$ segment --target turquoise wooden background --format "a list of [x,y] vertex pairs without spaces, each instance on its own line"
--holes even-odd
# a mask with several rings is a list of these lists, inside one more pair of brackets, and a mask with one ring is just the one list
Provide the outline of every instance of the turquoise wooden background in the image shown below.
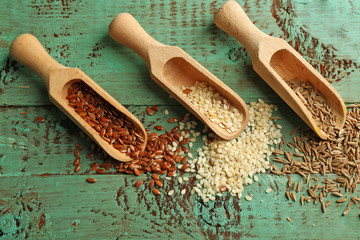
[[[213,21],[213,15],[224,1],[205,1],[168,0],[132,1],[114,0],[96,1],[55,0],[39,1],[2,0],[0,11],[0,112],[1,116],[0,139],[0,238],[59,239],[147,239],[163,238],[168,239],[232,239],[257,237],[261,239],[355,239],[360,237],[358,207],[353,208],[346,217],[341,217],[342,209],[329,207],[324,215],[318,205],[309,205],[301,207],[299,203],[289,203],[284,196],[287,178],[264,174],[259,176],[260,181],[245,188],[244,194],[250,193],[255,197],[253,202],[235,199],[226,194],[215,202],[204,204],[196,196],[180,195],[180,189],[186,187],[189,191],[193,183],[179,185],[176,181],[166,181],[165,190],[176,189],[174,197],[156,197],[146,188],[135,189],[132,184],[139,179],[148,179],[149,176],[136,177],[118,174],[95,176],[98,182],[92,185],[86,183],[88,165],[95,160],[84,158],[90,150],[90,145],[80,137],[78,128],[50,103],[45,87],[39,77],[10,58],[8,50],[13,39],[23,33],[33,33],[56,60],[65,65],[81,69],[143,121],[145,127],[150,128],[157,122],[171,128],[162,112],[150,117],[145,114],[145,105],[158,105],[161,111],[168,108],[171,118],[187,111],[150,79],[145,63],[135,53],[113,41],[107,34],[108,23],[120,12],[130,12],[154,38],[165,44],[179,46],[231,87],[248,103],[260,98],[269,103],[279,104],[279,111],[274,115],[282,117],[283,135],[290,141],[289,133],[297,126],[305,127],[301,121],[252,69],[250,58],[241,44],[217,28]],[[347,103],[360,102],[359,92],[360,88],[360,2],[356,0],[248,0],[238,1],[258,27],[268,34],[284,38],[327,78],[336,80],[333,84]],[[75,142],[83,143],[85,149],[81,153],[81,171],[77,174],[73,174],[73,151]],[[46,117],[45,123],[38,123],[33,119],[39,116]],[[270,186],[275,190],[268,195],[263,192]],[[286,217],[292,217],[292,222],[286,221]],[[28,115],[20,115],[24,111],[29,111]]]

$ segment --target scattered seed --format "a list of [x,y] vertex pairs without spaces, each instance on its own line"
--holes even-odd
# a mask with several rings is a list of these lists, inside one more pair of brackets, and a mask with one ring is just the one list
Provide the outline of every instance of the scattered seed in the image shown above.
[[159,180],[155,180],[155,184],[160,187],[163,187],[163,183]]
[[151,179],[149,183],[149,187],[152,188],[153,188],[155,183],[153,179]]
[[147,106],[146,109],[147,114],[149,115],[153,115],[153,110]]
[[268,189],[267,188],[265,192],[268,194],[273,191],[271,190],[273,189],[269,188]]
[[88,177],[87,179],[86,179],[88,183],[96,183],[96,180],[93,178]]
[[182,189],[181,191],[181,195],[184,195],[186,193],[186,189]]
[[307,190],[309,195],[313,198],[316,198],[316,196],[313,190],[309,188],[308,190]]
[[294,129],[290,134],[291,135],[292,135],[298,131],[300,127],[298,127]]
[[290,200],[291,199],[290,194],[287,190],[285,194],[287,199]]
[[143,183],[143,181],[139,180],[141,181],[137,181],[134,185],[136,187],[140,187]]
[[75,147],[80,150],[84,149],[83,148],[83,146],[79,143],[75,143]]
[[164,130],[164,127],[159,125],[158,125],[154,127],[156,130],[160,131]]
[[331,192],[331,194],[338,197],[342,197],[343,195],[341,193],[337,192]]
[[246,197],[245,195],[245,199],[248,201],[252,201],[252,197],[247,195]]
[[286,220],[290,222],[293,220],[289,217],[287,217]]
[[37,117],[34,119],[40,123],[43,123],[45,120],[45,118],[43,117]]
[[222,186],[221,188],[220,186],[220,192],[226,192],[228,190],[226,186]]
[[80,158],[76,158],[73,163],[74,167],[75,166],[79,165],[80,162]]
[[78,149],[76,147],[74,151],[74,156],[77,158],[79,158],[80,154]]
[[153,111],[158,112],[159,110],[157,106],[155,105],[154,104],[151,108]]
[[103,169],[98,169],[97,168],[96,173],[101,174],[103,174],[107,172]]
[[326,211],[326,207],[324,203],[321,203],[321,208],[324,214]]
[[168,196],[172,196],[174,194],[174,190],[170,190],[168,193]]
[[288,182],[288,187],[291,187],[292,181],[292,177],[289,177]]
[[187,164],[184,164],[181,168],[182,171],[184,171],[190,166],[187,162]]
[[336,203],[342,203],[348,200],[347,198],[344,198],[336,200]]
[[177,121],[177,119],[175,118],[169,118],[168,121],[169,123],[173,123]]
[[152,192],[156,195],[161,195],[161,193],[158,189],[154,188],[153,187]]
[[327,201],[325,205],[325,207],[331,206],[329,205],[333,202],[331,201]]
[[79,172],[80,168],[80,164],[79,164],[75,166],[74,172],[77,173]]
[[350,208],[348,205],[345,210],[342,214],[344,216],[349,212]]

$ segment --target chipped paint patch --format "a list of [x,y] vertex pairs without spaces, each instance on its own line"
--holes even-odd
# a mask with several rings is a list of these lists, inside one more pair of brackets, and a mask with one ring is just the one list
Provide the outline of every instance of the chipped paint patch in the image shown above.
[[18,66],[16,62],[14,60],[10,60],[10,57],[7,57],[5,61],[3,66],[0,66],[0,96],[4,93],[5,87],[10,83],[14,82],[18,77],[19,76],[15,73],[18,69]]
[[[35,191],[37,187],[30,187],[26,189],[14,194],[6,199],[1,199],[0,216],[0,232],[4,238],[19,238],[23,239],[30,238],[32,234],[36,233],[46,238],[51,238],[51,234],[47,231],[52,224],[50,221],[50,216],[45,213],[40,209],[41,203],[39,199],[38,193]],[[33,231],[34,224],[38,226],[39,231]]]

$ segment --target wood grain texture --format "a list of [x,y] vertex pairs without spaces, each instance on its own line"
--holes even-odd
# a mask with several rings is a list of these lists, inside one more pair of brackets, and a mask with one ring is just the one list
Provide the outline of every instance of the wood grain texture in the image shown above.
[[[56,60],[65,65],[79,67],[122,104],[141,104],[144,100],[163,105],[168,104],[177,105],[176,101],[167,102],[167,94],[151,81],[147,68],[140,58],[130,50],[113,41],[108,35],[107,28],[113,17],[122,12],[132,13],[152,36],[164,44],[179,46],[206,68],[233,89],[247,102],[255,100],[260,96],[268,102],[283,102],[252,69],[250,58],[242,46],[234,39],[226,34],[213,23],[213,14],[224,1],[199,1],[192,3],[184,0],[174,1],[129,1],[119,2],[108,0],[98,3],[94,1],[79,1],[30,1],[20,5],[15,1],[7,1],[4,8],[0,9],[0,16],[6,17],[0,30],[1,34],[0,52],[1,92],[3,96],[0,100],[0,105],[27,105],[42,105],[50,103],[44,94],[44,87],[36,76],[8,58],[8,48],[17,35],[27,32],[34,34]],[[308,30],[309,20],[303,23],[299,16],[307,16],[308,10],[304,5],[310,1],[260,0],[259,1],[239,1],[259,29],[270,35],[284,38],[318,70],[327,78],[342,79],[333,85],[347,102],[359,101],[354,85],[358,84],[359,72],[359,49],[357,40],[360,33],[356,30],[359,22],[359,7],[357,1],[351,1],[338,11],[339,0],[333,3],[317,1],[318,8],[323,4],[329,11],[322,10],[322,23],[334,13],[345,16],[349,13],[347,28],[342,33],[352,40],[344,41],[340,34],[332,33],[330,38],[328,31],[318,31],[319,21],[315,16],[311,22],[316,27]],[[19,100],[18,95],[27,94],[33,96],[25,101]],[[18,89],[18,85],[28,85],[31,89]],[[142,96],[145,91],[149,94],[140,98],[129,98],[128,96]],[[353,54],[348,54],[351,45]],[[128,89],[132,91],[127,95]]]
[[[246,187],[243,195],[251,194],[254,200],[250,202],[233,198],[226,194],[215,202],[203,203],[196,196],[180,195],[182,188],[190,189],[194,180],[187,184],[179,184],[176,180],[166,181],[160,198],[151,194],[146,182],[139,190],[131,186],[138,180],[147,180],[150,176],[137,177],[119,174],[95,175],[89,172],[89,164],[100,161],[98,156],[85,158],[91,147],[80,135],[78,128],[48,100],[46,89],[41,80],[29,70],[9,58],[9,46],[16,36],[26,32],[34,34],[56,60],[65,65],[80,68],[136,116],[140,119],[146,128],[150,129],[159,124],[171,129],[174,125],[167,123],[167,118],[181,115],[187,111],[151,80],[145,63],[130,50],[113,41],[107,34],[109,22],[120,12],[131,12],[149,33],[162,43],[179,46],[234,90],[248,103],[260,97],[267,102],[279,103],[279,112],[273,114],[283,118],[279,120],[286,142],[291,140],[290,132],[298,126],[305,128],[305,124],[297,116],[252,69],[250,58],[243,46],[215,26],[212,15],[226,1],[192,1],[180,0],[120,1],[106,0],[102,1],[64,0],[32,1],[3,0],[0,12],[0,112],[1,119],[0,140],[0,239],[135,239],[251,239],[358,239],[359,206],[354,205],[346,217],[340,216],[345,206],[336,207],[332,204],[323,215],[319,205],[310,203],[305,206],[285,200],[286,177],[267,174],[259,174],[259,182]],[[359,102],[359,38],[359,1],[264,0],[238,1],[258,28],[268,34],[285,39],[326,78],[341,79],[333,84],[346,102]],[[74,145],[77,141],[85,147],[81,152],[81,168],[78,174],[73,173]],[[159,113],[149,116],[145,114],[145,105],[161,105]],[[175,190],[174,197],[165,197],[163,193],[171,189]],[[88,184],[85,179],[90,176],[98,181],[94,184]],[[194,155],[201,144],[199,140],[191,151]],[[37,123],[35,117],[45,117],[45,123]],[[274,190],[269,195],[264,192],[269,187]],[[171,113],[165,117],[163,109],[168,109]],[[292,222],[287,222],[286,217],[292,218]],[[299,181],[298,176],[293,176],[294,180]],[[23,89],[17,86],[30,86]],[[30,113],[22,115],[25,110]]]
[[[79,134],[79,129],[55,107],[7,107],[0,110],[6,120],[0,130],[0,184],[2,188],[0,195],[0,229],[3,233],[4,239],[11,239],[16,236],[34,238],[63,239],[74,239],[85,236],[90,239],[143,239],[166,238],[178,239],[261,238],[289,239],[289,234],[294,238],[321,239],[324,235],[333,238],[348,238],[359,237],[359,233],[356,229],[358,218],[359,208],[355,207],[345,218],[341,216],[342,208],[328,207],[326,214],[321,213],[320,206],[311,203],[301,207],[299,202],[289,202],[285,197],[286,177],[267,174],[258,175],[260,181],[245,188],[244,195],[251,194],[254,200],[250,202],[231,197],[227,194],[213,202],[205,203],[195,196],[181,195],[180,191],[185,188],[189,192],[195,180],[193,174],[182,174],[190,177],[190,184],[179,184],[175,178],[169,181],[164,181],[165,185],[161,190],[162,196],[156,197],[149,191],[148,184],[149,176],[142,175],[138,177],[114,173],[99,175],[89,171],[92,162],[102,162],[97,155],[89,159],[85,157],[90,150],[90,145]],[[171,129],[175,124],[168,124],[163,114],[165,107],[161,107],[158,113],[151,116],[145,115],[145,106],[128,108],[145,123],[146,128],[150,129],[159,124]],[[305,127],[299,118],[292,114],[290,108],[283,106],[274,115],[283,118],[277,122],[284,126],[285,140],[290,141],[292,136],[287,134],[297,126]],[[77,141],[85,147],[80,152],[81,171],[77,174],[73,173],[74,145]],[[174,117],[187,111],[182,107],[166,107],[170,112],[169,117]],[[138,189],[132,186],[137,180],[145,180],[145,184]],[[46,119],[44,123],[37,123],[34,118],[42,115]],[[86,177],[94,177],[97,181],[94,185],[86,182]],[[176,190],[172,198],[164,195],[171,189]],[[195,155],[195,149],[201,146],[200,138],[191,151]],[[341,226],[349,231],[344,232],[330,226]],[[265,194],[266,188],[272,188],[273,192]],[[291,217],[293,222],[287,222],[285,217]],[[294,180],[299,181],[299,176],[293,176]],[[29,111],[27,115],[20,115],[24,111]],[[204,126],[200,123],[199,130]]]

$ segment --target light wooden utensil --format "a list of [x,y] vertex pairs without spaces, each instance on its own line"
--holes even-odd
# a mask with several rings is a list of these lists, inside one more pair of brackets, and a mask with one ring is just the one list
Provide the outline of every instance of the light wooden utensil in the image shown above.
[[246,48],[250,55],[254,69],[272,88],[306,123],[309,126],[323,139],[327,139],[329,135],[317,126],[310,112],[291,88],[287,84],[285,80],[291,81],[296,79],[304,82],[308,81],[324,96],[329,103],[332,109],[331,113],[336,115],[336,127],[341,128],[344,126],[346,114],[346,107],[341,97],[333,87],[310,64],[284,40],[282,39],[269,36],[259,30],[250,20],[237,2],[230,0],[221,6],[221,7],[215,15],[214,20],[218,27],[235,38]]
[[16,38],[13,42],[10,48],[10,53],[13,58],[19,62],[35,71],[43,80],[48,90],[50,100],[75,123],[113,158],[120,161],[130,161],[132,159],[124,153],[122,153],[100,137],[99,133],[77,114],[74,109],[68,106],[67,91],[71,84],[78,81],[82,81],[92,88],[97,93],[113,106],[127,117],[141,132],[145,140],[142,149],[145,148],[147,140],[147,135],[144,128],[138,119],[112,97],[81,70],[76,68],[68,68],[55,61],[45,50],[37,38],[30,34],[23,34]]
[[[109,27],[109,34],[115,40],[135,51],[146,63],[149,69],[150,73],[152,79],[185,107],[199,119],[207,125],[219,136],[224,139],[228,140],[238,137],[246,126],[248,121],[248,110],[244,101],[231,89],[180,48],[175,46],[171,46],[165,45],[157,41],[150,36],[146,32],[131,14],[126,13],[122,13],[114,18]],[[241,129],[231,134],[211,121],[183,95],[183,91],[182,86],[190,87],[197,81],[204,81],[213,87],[236,108],[243,116]]]

